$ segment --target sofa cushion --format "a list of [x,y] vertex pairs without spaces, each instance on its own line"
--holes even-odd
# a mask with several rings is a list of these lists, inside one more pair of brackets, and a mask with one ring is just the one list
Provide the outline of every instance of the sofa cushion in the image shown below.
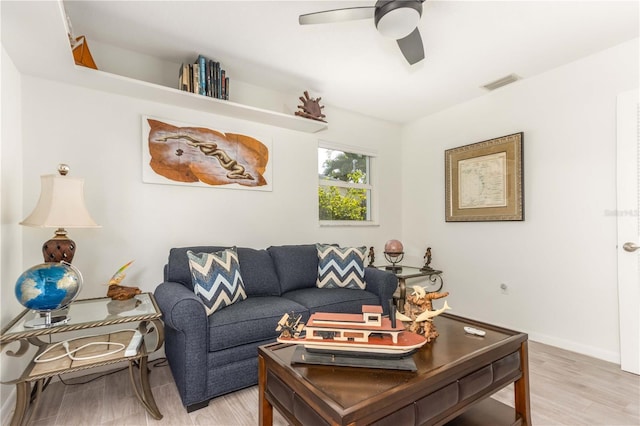
[[272,258],[280,283],[280,288],[282,293],[293,290],[304,288],[315,287],[317,278],[318,261],[317,252],[315,244],[309,244],[307,245],[298,245],[272,246],[267,249]]
[[188,250],[189,266],[191,271],[195,294],[199,296],[205,305],[208,315],[247,298],[240,270],[236,248],[232,248],[212,253],[194,253]]
[[285,313],[293,312],[302,314],[305,321],[309,316],[308,309],[292,300],[280,297],[265,296],[263,297],[250,297],[215,313],[209,317],[209,351],[219,351],[230,348],[262,341],[270,338],[274,340],[277,336],[276,328],[279,321]]
[[[237,249],[238,257],[247,296],[275,296],[280,295],[280,286],[276,272],[270,254],[265,250],[258,250],[250,248],[238,247]],[[216,246],[195,246],[191,247],[172,248],[170,252],[168,264],[165,269],[165,281],[178,282],[193,290],[193,287],[188,258],[186,252],[190,250],[195,253],[202,252],[214,252],[222,250],[230,247]]]
[[366,290],[357,290],[337,288],[331,289],[322,289],[315,287],[311,288],[296,290],[282,294],[282,297],[290,299],[308,308],[310,314],[318,312],[359,313],[362,305],[380,305],[380,300],[377,295]]
[[359,289],[363,290],[366,286],[364,279],[365,272],[364,267],[364,261],[366,253],[366,247],[347,247],[343,248],[331,245],[321,244],[316,244],[318,260],[318,268],[317,287],[322,288],[336,288]]
[[240,267],[248,297],[257,296],[279,296],[281,293],[277,274],[271,257],[267,251],[263,249],[259,250],[250,248],[239,247],[238,252]]

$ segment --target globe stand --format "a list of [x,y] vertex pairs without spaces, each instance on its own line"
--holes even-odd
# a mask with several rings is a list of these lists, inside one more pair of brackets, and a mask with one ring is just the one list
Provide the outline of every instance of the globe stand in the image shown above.
[[386,260],[393,265],[385,266],[385,269],[390,271],[394,273],[402,272],[402,266],[396,266],[397,263],[401,262],[404,256],[404,252],[386,252],[385,250],[384,254]]
[[[37,316],[30,320],[25,322],[24,327],[27,328],[47,328],[56,326],[66,324],[70,319],[67,314],[69,312],[65,309],[54,311],[34,311]],[[55,312],[55,316],[51,314]]]

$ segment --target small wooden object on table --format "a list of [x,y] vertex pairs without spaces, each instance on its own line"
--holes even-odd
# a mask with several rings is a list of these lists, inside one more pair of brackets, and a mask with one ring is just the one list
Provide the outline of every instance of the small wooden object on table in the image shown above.
[[[164,331],[161,319],[161,314],[152,293],[142,293],[128,300],[118,301],[106,297],[73,301],[68,308],[69,321],[63,325],[37,329],[25,327],[25,323],[33,318],[36,312],[26,309],[0,333],[0,349],[4,350],[15,341],[19,344],[18,350],[7,350],[7,355],[15,357],[25,355],[30,344],[39,348],[34,359],[56,343],[41,341],[40,336],[52,336],[59,333],[98,328],[134,322],[137,330],[145,337],[136,354],[132,356],[125,356],[123,351],[89,360],[73,360],[67,357],[54,361],[43,363],[30,362],[20,377],[2,383],[16,385],[16,406],[10,426],[25,425],[37,410],[41,395],[52,377],[62,374],[80,371],[127,361],[129,365],[130,380],[136,397],[152,417],[159,420],[162,415],[155,402],[148,379],[148,354],[153,353],[161,347],[164,341]],[[116,342],[128,345],[134,332],[124,330],[76,340],[69,344],[71,349],[89,341]],[[87,347],[85,353],[77,352],[75,356],[80,357],[107,352],[106,345]],[[152,331],[156,335],[154,345],[147,347],[145,340]],[[55,356],[54,351],[64,351],[60,345],[45,355],[46,360]]]

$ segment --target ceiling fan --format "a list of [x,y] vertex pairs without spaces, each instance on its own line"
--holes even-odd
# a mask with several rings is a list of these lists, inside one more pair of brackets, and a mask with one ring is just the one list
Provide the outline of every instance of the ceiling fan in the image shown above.
[[354,20],[373,18],[377,30],[384,36],[396,39],[399,47],[406,60],[412,65],[424,59],[424,49],[421,37],[417,26],[422,14],[422,3],[426,0],[378,0],[374,6],[355,7],[329,10],[300,15],[299,20],[300,25],[331,23]]

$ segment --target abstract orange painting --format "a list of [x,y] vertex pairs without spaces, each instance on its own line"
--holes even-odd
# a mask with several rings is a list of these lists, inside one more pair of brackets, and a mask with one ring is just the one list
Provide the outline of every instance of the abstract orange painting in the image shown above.
[[259,189],[270,190],[269,149],[265,143],[253,137],[238,133],[225,132],[202,127],[173,124],[150,117],[143,117],[143,136],[146,140],[147,155],[143,156],[143,160],[150,169],[143,173],[145,182],[156,183],[196,184],[212,186],[228,185]]

